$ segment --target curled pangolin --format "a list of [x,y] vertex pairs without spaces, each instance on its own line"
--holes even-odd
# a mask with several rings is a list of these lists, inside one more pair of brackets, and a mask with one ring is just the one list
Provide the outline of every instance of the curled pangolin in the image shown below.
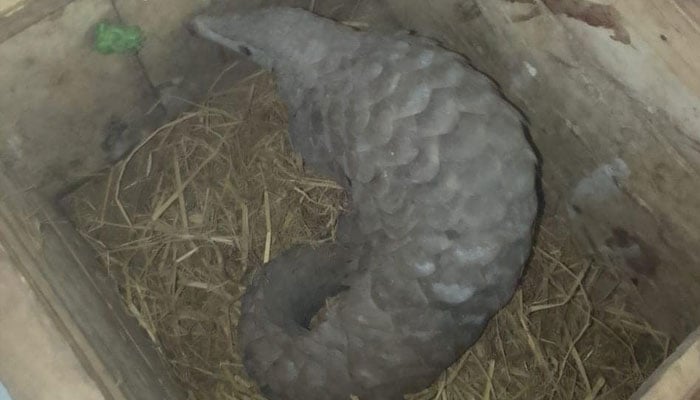
[[[489,78],[471,68],[461,56],[438,47],[433,41],[404,34],[384,35],[358,31],[300,9],[270,8],[246,14],[195,18],[194,27],[200,35],[243,54],[276,74],[280,96],[288,105],[290,142],[312,168],[336,178],[351,193],[354,210],[340,220],[338,242],[320,248],[300,247],[288,250],[268,264],[250,286],[243,301],[239,338],[247,371],[270,399],[322,400],[349,399],[351,394],[363,400],[402,398],[402,394],[426,387],[475,342],[492,316],[510,299],[531,248],[532,229],[537,210],[536,157],[526,138],[520,115],[500,94]],[[337,296],[320,322],[312,327],[308,322],[330,296]]]

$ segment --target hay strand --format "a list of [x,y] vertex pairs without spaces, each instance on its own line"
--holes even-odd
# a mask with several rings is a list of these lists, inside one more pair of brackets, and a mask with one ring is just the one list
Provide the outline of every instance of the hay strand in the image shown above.
[[[241,81],[236,87],[218,92],[213,84],[209,101],[153,132],[103,179],[93,181],[72,195],[72,216],[84,238],[93,246],[108,271],[119,284],[126,308],[159,347],[193,400],[262,399],[254,384],[245,377],[236,338],[241,298],[253,272],[285,249],[298,243],[311,245],[333,240],[336,218],[343,212],[346,198],[339,184],[304,169],[301,159],[291,151],[286,136],[286,111],[275,95],[274,84],[268,74],[259,72]],[[626,309],[625,298],[631,289],[621,283],[610,266],[602,266],[578,256],[564,234],[551,234],[566,226],[561,220],[547,216],[525,279],[508,306],[492,320],[481,339],[429,388],[406,397],[411,400],[622,399],[632,393],[670,351],[669,338]]]

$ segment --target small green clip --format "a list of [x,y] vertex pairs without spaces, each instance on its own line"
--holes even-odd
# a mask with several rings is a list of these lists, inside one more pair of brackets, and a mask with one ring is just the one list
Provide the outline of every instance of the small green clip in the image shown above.
[[140,28],[136,26],[128,26],[112,24],[105,22],[101,22],[96,26],[95,43],[95,50],[103,54],[135,52],[141,48],[143,41],[143,34]]

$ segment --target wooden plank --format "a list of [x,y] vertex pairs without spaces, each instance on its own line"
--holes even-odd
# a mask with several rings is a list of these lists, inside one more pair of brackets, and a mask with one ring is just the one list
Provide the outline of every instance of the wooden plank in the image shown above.
[[47,313],[35,294],[22,275],[8,258],[4,249],[0,246],[0,327],[0,379],[15,400],[105,400],[94,381],[86,372],[61,334],[57,334],[57,328],[51,317]]
[[700,328],[690,335],[686,339],[675,351],[645,382],[629,400],[700,400]]
[[404,26],[441,41],[445,46],[464,54],[475,66],[495,78],[507,96],[528,116],[534,141],[542,156],[547,206],[566,216],[583,249],[618,264],[625,284],[635,285],[640,294],[634,303],[647,319],[680,341],[700,323],[700,246],[700,191],[696,191],[700,164],[700,43],[697,2],[685,0],[623,0],[612,2],[577,0],[442,0],[426,2],[386,0]]
[[0,44],[0,58],[2,65],[0,76],[0,92],[7,94],[0,97],[0,162],[14,173],[47,192],[55,193],[65,187],[85,179],[111,163],[114,154],[141,139],[143,135],[162,123],[163,111],[155,106],[158,100],[135,55],[103,55],[94,51],[91,31],[100,20],[117,20],[118,16],[110,0],[76,0],[67,5],[50,18],[46,18]]
[[679,0],[621,0],[615,2],[615,6],[623,17],[625,25],[634,32],[637,39],[649,46],[649,50],[687,87],[700,95],[700,54],[697,50],[700,39],[700,5],[697,1]]
[[71,224],[33,190],[18,190],[14,183],[0,170],[0,241],[10,257],[26,278],[87,371],[99,386],[106,399],[121,400],[155,400],[184,398],[182,391],[174,382],[153,344],[133,318],[127,315],[114,285],[98,264],[95,256],[74,230]]
[[46,17],[61,10],[65,5],[69,4],[72,0],[0,0],[0,43],[6,40]]

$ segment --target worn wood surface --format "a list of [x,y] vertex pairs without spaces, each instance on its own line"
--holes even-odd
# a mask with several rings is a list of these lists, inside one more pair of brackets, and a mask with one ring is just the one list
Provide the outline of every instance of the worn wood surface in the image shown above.
[[[700,190],[700,47],[700,4],[691,0],[623,0],[600,2],[581,0],[382,0],[351,3],[334,0],[316,3],[319,13],[342,19],[356,19],[358,4],[374,30],[399,24],[435,38],[469,58],[473,64],[496,79],[506,95],[528,115],[534,139],[543,158],[547,206],[567,215],[584,248],[621,266],[624,278],[638,289],[637,308],[656,325],[680,340],[700,323]],[[4,61],[0,85],[9,96],[0,105],[0,156],[34,185],[56,191],[107,164],[100,147],[114,118],[138,127],[143,113],[170,87],[176,87],[174,94],[196,102],[204,93],[202,84],[213,76],[213,71],[232,59],[188,36],[184,20],[205,6],[229,10],[272,4],[306,5],[307,1],[261,0],[182,2],[119,0],[77,0],[64,7],[70,0],[0,0],[0,59]],[[161,376],[152,350],[134,321],[126,316],[107,278],[89,267],[93,261],[69,225],[39,199],[28,205],[23,194],[7,188],[6,178],[0,176],[0,236],[39,293],[89,369],[112,399],[168,398],[169,382],[145,390],[146,383]],[[140,24],[151,38],[139,57],[100,57],[90,52],[89,29],[100,17]],[[385,4],[393,8],[391,13],[378,12]],[[79,312],[77,303],[91,306]],[[146,370],[131,369],[134,362]],[[185,82],[179,88],[171,82]]]
[[107,400],[144,400],[183,399],[184,395],[171,378],[167,368],[161,360],[153,344],[135,320],[125,312],[115,286],[98,264],[95,256],[67,220],[61,216],[31,189],[19,189],[0,169],[0,241],[15,265],[23,274],[88,373],[98,385]]
[[56,324],[39,301],[34,291],[7,256],[0,242],[0,327],[0,378],[14,400],[105,400],[103,396],[92,379],[88,376],[64,337],[57,333]]
[[638,390],[629,400],[700,400],[700,328],[690,335],[676,350]]
[[525,112],[530,121],[532,134],[544,161],[544,180],[547,206],[570,216],[571,226],[586,249],[623,267],[624,279],[638,287],[639,295],[635,302],[642,314],[680,340],[700,323],[700,242],[700,179],[700,45],[697,2],[665,0],[619,0],[612,6],[581,0],[446,0],[425,2],[386,0],[404,25],[441,41],[445,46],[465,54],[475,66],[493,76],[508,97]]
[[101,20],[116,20],[118,16],[109,0],[75,0],[19,33],[0,43],[0,90],[3,94],[0,98],[0,164],[48,193],[55,193],[87,177],[109,164],[111,151],[120,147],[119,143],[136,142],[146,132],[161,124],[163,116],[156,104],[157,100],[137,58],[132,55],[104,55],[93,51],[93,28]]
[[4,41],[44,18],[53,14],[73,0],[0,0],[0,43]]

